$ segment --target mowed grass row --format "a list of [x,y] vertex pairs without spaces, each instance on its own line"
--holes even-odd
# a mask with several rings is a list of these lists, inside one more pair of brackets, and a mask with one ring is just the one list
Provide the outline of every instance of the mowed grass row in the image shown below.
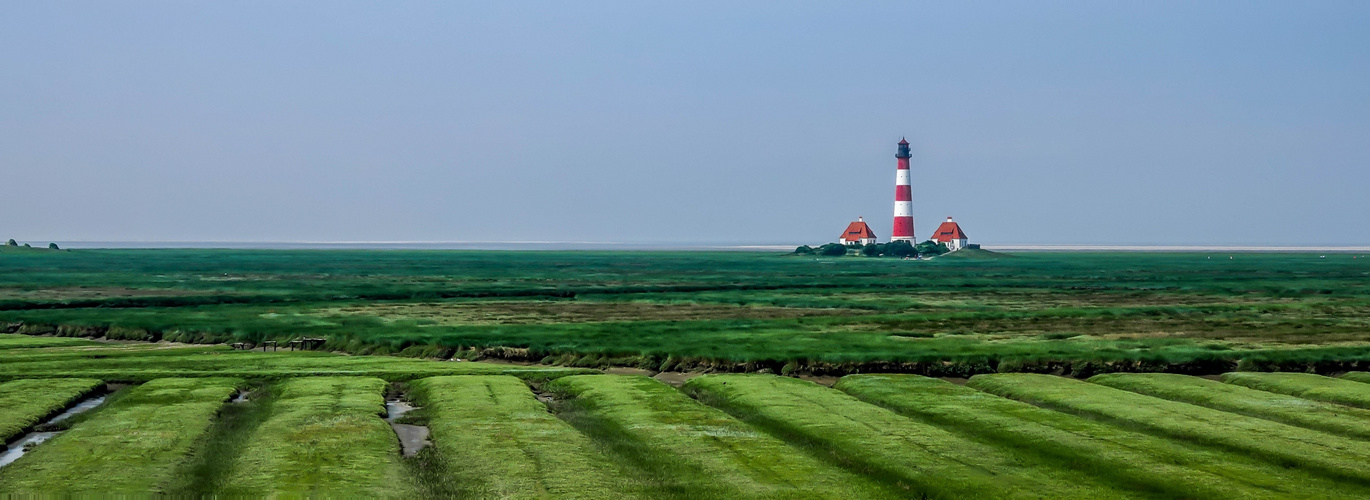
[[175,475],[178,465],[188,458],[195,443],[208,429],[215,414],[242,382],[236,379],[219,378],[169,379],[156,380],[117,393],[108,404],[87,414],[86,418],[9,466],[0,469],[0,491],[11,493],[55,495],[68,494],[128,494],[141,496],[165,492]]
[[547,387],[567,399],[559,404],[560,416],[611,449],[617,459],[656,487],[660,497],[691,498],[885,498],[897,494],[874,482],[825,462],[692,399],[676,389],[644,376],[595,375],[558,378]]
[[1189,403],[1211,408],[1361,439],[1370,439],[1370,410],[1322,402],[1184,375],[1159,373],[1134,373],[1130,374],[1105,374],[1090,378],[1089,382],[1170,400]]
[[17,334],[0,334],[0,350],[14,349],[19,348],[35,348],[65,346],[97,345],[98,343],[94,341],[83,339],[59,337],[39,337]]
[[1269,498],[1358,498],[1370,494],[1369,490],[1321,478],[1296,469],[1286,469],[1239,454],[1140,433],[1073,415],[1050,410],[928,377],[892,374],[888,375],[849,375],[839,380],[835,387],[864,401],[886,407],[911,418],[950,429],[984,442],[1011,448],[1039,463],[1081,469],[1132,492],[1170,498],[1250,499]]
[[647,497],[639,484],[598,450],[592,441],[569,424],[553,415],[522,380],[511,376],[452,376],[422,379],[409,383],[409,399],[422,408],[406,415],[428,424],[434,446],[421,451],[417,460],[430,462],[439,477],[423,477],[426,493],[485,498],[610,498]]
[[933,426],[916,422],[833,389],[790,377],[754,375],[711,375],[691,379],[684,387],[703,401],[721,407],[740,418],[830,457],[833,462],[849,464],[856,471],[885,481],[900,489],[905,496],[945,498],[1124,498],[1130,495],[1065,468],[1055,468],[1018,457],[992,446],[972,441]]
[[967,385],[976,389],[1061,411],[1079,414],[1169,437],[1246,452],[1282,466],[1303,468],[1328,476],[1370,485],[1370,443],[1238,414],[1172,401],[1063,377],[1039,374],[992,374],[972,376]]
[[1226,383],[1308,399],[1357,407],[1370,410],[1370,373],[1362,372],[1352,372],[1345,374],[1340,378],[1335,378],[1306,373],[1233,372],[1222,375],[1221,380]]
[[255,429],[233,463],[220,494],[229,496],[414,497],[416,492],[401,461],[399,444],[394,432],[381,416],[385,414],[383,392],[388,384],[383,380],[367,377],[308,377],[281,381],[272,389],[275,398],[270,407],[270,416]]
[[28,429],[39,423],[45,418],[61,411],[85,396],[104,385],[103,381],[92,379],[40,379],[36,380],[18,380],[0,384],[0,444],[7,443],[18,437]]

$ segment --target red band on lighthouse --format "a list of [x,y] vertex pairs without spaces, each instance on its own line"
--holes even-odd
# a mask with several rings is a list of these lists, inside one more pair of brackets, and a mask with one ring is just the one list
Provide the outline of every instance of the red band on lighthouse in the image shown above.
[[912,201],[909,162],[910,155],[909,144],[904,138],[898,143],[896,179],[896,188],[894,210],[893,225],[891,241],[905,241],[914,242],[914,225],[911,206]]

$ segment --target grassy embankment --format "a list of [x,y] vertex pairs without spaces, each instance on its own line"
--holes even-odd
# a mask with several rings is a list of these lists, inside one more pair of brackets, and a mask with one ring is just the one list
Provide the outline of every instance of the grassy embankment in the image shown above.
[[710,375],[691,379],[684,388],[702,401],[723,408],[735,416],[792,442],[837,464],[845,464],[858,473],[880,479],[903,491],[905,496],[943,498],[1127,498],[1130,494],[1104,485],[1085,475],[1019,457],[990,445],[974,442],[936,427],[909,420],[886,409],[863,402],[844,393],[801,380],[770,375]]
[[149,495],[166,492],[181,462],[188,459],[192,448],[210,426],[212,418],[234,392],[240,380],[221,378],[169,379],[155,380],[116,394],[105,406],[87,413],[88,417],[12,464],[0,469],[0,490],[13,494],[65,495],[72,494],[105,494]]
[[867,402],[885,407],[911,418],[948,429],[980,442],[1015,449],[1030,462],[1086,471],[1128,491],[1168,498],[1360,498],[1368,491],[1314,476],[1302,471],[1275,466],[1239,453],[1188,444],[1182,441],[1162,438],[988,394],[941,380],[913,375],[846,375],[834,387]]
[[383,393],[387,384],[383,380],[363,377],[310,377],[285,380],[273,389],[275,401],[270,405],[269,416],[249,435],[218,493],[227,496],[250,496],[414,497],[417,493],[401,462],[399,444],[392,429],[381,417],[385,412]]
[[789,447],[784,442],[760,432],[718,410],[698,403],[679,391],[653,379],[637,376],[600,375],[561,377],[546,386],[566,399],[558,404],[560,416],[609,449],[614,460],[627,467],[666,498],[874,498],[893,497],[895,493],[871,481]]
[[1356,407],[1370,410],[1370,373],[1362,372],[1348,372],[1337,379],[1308,373],[1265,373],[1235,372],[1222,375],[1223,382],[1259,390],[1290,395],[1302,398]]
[[1268,392],[1196,377],[1173,374],[1105,374],[1090,378],[1089,382],[1174,401],[1178,401],[1336,434],[1354,438],[1370,439],[1370,410],[1361,409]]
[[1370,443],[1341,437],[1270,421],[1162,399],[1057,376],[1034,374],[999,374],[973,376],[967,385],[983,391],[1053,409],[1103,420],[1163,436],[1245,452],[1280,466],[1300,468],[1329,477],[1370,485]]
[[1339,371],[1370,368],[1364,325],[1370,314],[1370,260],[1352,260],[1349,255],[1241,254],[1230,260],[1201,254],[1083,253],[1020,254],[1011,259],[939,259],[930,263],[879,259],[817,259],[742,252],[519,252],[111,250],[60,252],[0,260],[0,329],[36,334],[205,342],[326,337],[329,348],[355,353],[402,353],[407,356],[508,357],[577,366],[631,365],[655,369],[777,370],[832,374],[877,370],[960,376],[999,371],[1067,372],[1080,376],[1119,371],[1227,372],[1236,369]]
[[509,374],[532,380],[543,380],[565,375],[592,372],[584,369],[538,366],[520,366],[470,362],[451,362],[387,356],[348,356],[325,352],[307,351],[277,351],[270,352],[233,350],[227,346],[178,346],[135,344],[103,345],[96,346],[0,349],[0,380],[27,378],[73,377],[97,378],[107,381],[137,382],[166,377],[229,377],[259,379],[274,379],[290,377],[339,375],[372,376],[397,381],[442,375],[477,375]]
[[590,439],[550,413],[523,381],[511,376],[453,376],[421,379],[408,384],[410,401],[422,407],[406,415],[404,419],[425,423],[430,427],[433,446],[422,450],[414,459],[424,464],[418,474],[427,495],[478,498],[624,498],[670,496],[647,494],[631,474],[618,467],[601,453]]
[[58,413],[104,385],[103,381],[91,379],[70,379],[40,380],[17,380],[0,384],[0,444],[7,443],[16,438],[46,418]]

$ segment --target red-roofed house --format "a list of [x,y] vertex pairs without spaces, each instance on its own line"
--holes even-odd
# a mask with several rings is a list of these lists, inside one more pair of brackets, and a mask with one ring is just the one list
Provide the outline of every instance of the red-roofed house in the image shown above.
[[946,221],[939,226],[933,235],[931,239],[937,242],[946,244],[949,250],[954,251],[967,247],[967,237],[958,224],[954,222],[952,217],[947,217]]
[[858,221],[851,222],[839,239],[839,242],[845,245],[865,245],[876,242],[876,236],[867,224],[859,216]]

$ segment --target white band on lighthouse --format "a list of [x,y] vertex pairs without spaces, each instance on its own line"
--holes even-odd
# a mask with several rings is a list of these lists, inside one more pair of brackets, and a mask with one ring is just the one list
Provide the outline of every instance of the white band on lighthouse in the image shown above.
[[894,207],[894,217],[912,216],[911,201],[896,201]]
[[897,169],[896,181],[896,185],[911,185],[910,178],[909,169]]

